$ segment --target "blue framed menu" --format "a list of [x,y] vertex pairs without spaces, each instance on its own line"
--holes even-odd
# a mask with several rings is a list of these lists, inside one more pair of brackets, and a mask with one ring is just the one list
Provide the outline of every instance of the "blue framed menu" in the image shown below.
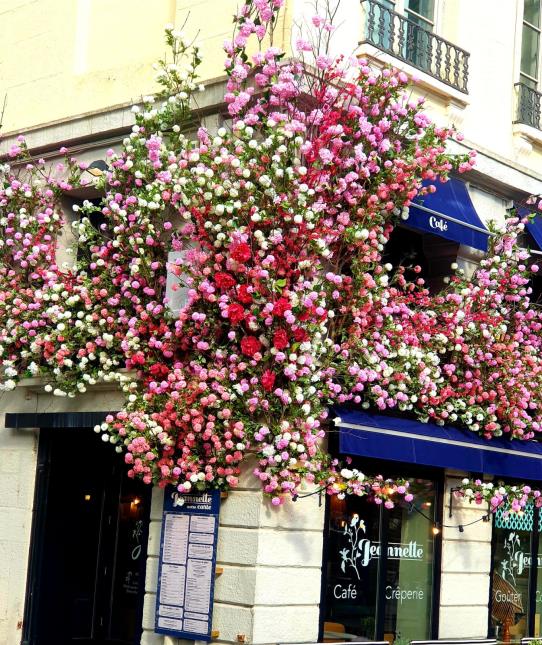
[[172,486],[168,486],[165,491],[160,550],[155,625],[155,632],[179,638],[211,641],[212,613],[220,503],[220,490],[194,494],[181,494]]

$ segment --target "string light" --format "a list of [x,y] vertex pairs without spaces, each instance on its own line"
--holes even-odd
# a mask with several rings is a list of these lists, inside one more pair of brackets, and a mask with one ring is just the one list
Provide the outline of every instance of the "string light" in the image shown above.
[[464,533],[465,528],[473,525],[479,522],[489,522],[491,518],[491,514],[497,510],[506,500],[506,495],[499,503],[497,506],[493,507],[485,514],[481,517],[466,524],[456,524],[458,525],[443,524],[435,522],[420,509],[412,503],[409,506],[409,514],[413,511],[416,512],[432,523],[432,529],[433,535],[439,535],[441,528],[458,529],[459,533]]
[[[433,535],[436,536],[440,534],[442,528],[457,529],[459,533],[464,533],[466,528],[480,522],[489,522],[491,518],[491,514],[497,510],[506,500],[506,495],[497,505],[481,517],[466,524],[459,524],[453,525],[436,522],[411,502],[408,507],[408,513],[416,512],[426,519],[432,524],[431,530]],[[316,494],[320,494],[328,490],[326,485],[322,487],[304,495],[296,494],[292,495],[292,501],[295,502],[299,499],[302,499]],[[421,506],[429,507],[431,506],[431,502],[424,502]]]

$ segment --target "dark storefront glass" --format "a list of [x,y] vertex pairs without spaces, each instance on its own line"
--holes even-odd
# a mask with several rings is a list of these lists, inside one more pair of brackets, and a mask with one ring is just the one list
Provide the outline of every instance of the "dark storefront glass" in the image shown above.
[[[531,636],[540,637],[540,616],[542,608],[542,576],[538,575],[542,561],[541,545],[539,539],[540,525],[539,512],[529,505],[522,515],[507,515],[499,508],[495,514],[494,523],[492,574],[492,593],[490,618],[492,630],[499,641],[508,642],[519,642],[522,637]],[[531,569],[533,560],[536,564],[535,569]]]
[[432,533],[437,505],[435,483],[427,479],[413,479],[411,485],[416,491],[416,506],[423,514],[413,511],[407,503],[401,503],[389,510],[363,498],[348,496],[343,500],[331,498],[330,506],[327,557],[327,576],[323,631],[325,638],[341,640],[341,635],[371,640],[384,638],[395,645],[406,645],[413,639],[426,639],[432,637],[432,616],[435,543],[438,538]]

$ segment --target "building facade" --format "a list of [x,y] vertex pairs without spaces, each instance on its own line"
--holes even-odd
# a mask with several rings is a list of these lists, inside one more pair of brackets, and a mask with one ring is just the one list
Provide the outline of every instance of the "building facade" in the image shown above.
[[[418,457],[394,446],[405,429],[360,413],[355,418],[336,410],[339,436],[367,437],[376,428],[385,451],[337,441],[330,449],[351,455],[367,473],[409,475],[417,492],[416,507],[387,510],[358,499],[329,501],[315,494],[274,509],[263,496],[248,460],[239,487],[222,500],[213,617],[213,639],[217,642],[270,644],[360,638],[381,639],[401,645],[413,639],[496,636],[505,641],[539,634],[542,605],[542,564],[539,511],[528,512],[519,522],[498,514],[486,522],[487,508],[455,500],[451,491],[468,473],[503,476],[502,466],[461,467],[461,458]],[[140,486],[125,477],[123,466],[91,430],[107,413],[120,409],[124,397],[111,385],[97,384],[74,400],[46,394],[40,381],[29,379],[1,397],[0,467],[0,645],[106,642],[172,645],[173,639],[154,633],[163,490]],[[465,140],[450,145],[453,152],[476,150],[479,158],[465,185],[456,178],[461,205],[428,214],[426,226],[407,219],[389,245],[395,262],[407,252],[423,264],[429,284],[439,285],[454,261],[471,271],[484,253],[466,238],[465,230],[481,232],[489,221],[503,221],[509,208],[526,203],[529,195],[542,193],[542,0],[342,0],[336,15],[335,53],[358,53],[376,67],[392,63],[418,79],[413,93],[426,97],[426,110],[439,125],[455,124]],[[236,0],[156,0],[151,7],[141,0],[110,2],[102,0],[7,1],[0,9],[0,92],[5,95],[0,151],[5,152],[22,131],[33,154],[53,161],[61,145],[84,162],[103,160],[107,149],[117,147],[132,126],[131,104],[155,91],[152,63],[163,55],[163,26],[168,23],[181,24],[202,43],[206,89],[195,108],[207,128],[216,129],[225,121],[222,41],[229,36]],[[288,0],[275,32],[275,43],[288,49],[295,30],[314,10],[309,0]],[[438,213],[457,219],[461,234],[446,234]],[[88,470],[70,463],[68,447],[88,456]],[[539,251],[536,226],[526,237],[526,245]],[[420,428],[410,428],[410,440],[419,441]],[[66,232],[58,259],[71,242]]]

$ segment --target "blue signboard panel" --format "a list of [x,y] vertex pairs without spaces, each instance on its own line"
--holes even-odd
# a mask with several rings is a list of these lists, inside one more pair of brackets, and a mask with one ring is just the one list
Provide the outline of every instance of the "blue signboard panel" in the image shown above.
[[211,641],[212,613],[220,503],[220,491],[192,494],[179,494],[174,487],[167,487],[165,493],[159,564],[155,625],[155,632],[185,639]]

